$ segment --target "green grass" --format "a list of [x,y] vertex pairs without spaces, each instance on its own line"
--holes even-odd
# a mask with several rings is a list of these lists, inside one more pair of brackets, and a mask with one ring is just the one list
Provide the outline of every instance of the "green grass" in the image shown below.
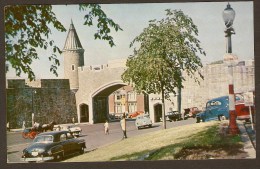
[[188,150],[196,150],[200,149],[200,152],[205,151],[219,150],[220,151],[222,150],[228,152],[228,154],[236,153],[238,149],[242,148],[241,139],[239,135],[232,136],[230,135],[226,135],[224,136],[219,133],[219,126],[218,124],[208,128],[207,130],[203,131],[200,132],[194,135],[185,141],[177,144],[173,144],[168,146],[163,147],[159,149],[150,155],[146,160],[150,160],[171,159],[185,159],[185,156],[192,153],[192,151],[189,152],[191,153],[186,153],[190,151],[186,151]]
[[131,154],[126,154],[122,156],[119,156],[111,158],[110,160],[118,160],[122,159],[131,160],[164,160],[183,159],[187,155],[187,151],[185,150],[194,150],[198,149],[206,151],[214,150],[218,150],[231,151],[228,153],[230,153],[235,150],[233,149],[237,149],[241,148],[242,144],[241,143],[241,139],[239,135],[231,136],[227,135],[225,136],[221,136],[218,131],[219,131],[219,124],[210,127],[204,131],[197,133],[181,143],[173,144],[159,148],[159,149],[148,152],[149,151],[144,151]]
[[219,127],[222,123],[214,121],[205,123],[194,124],[172,128],[164,130],[161,130],[129,138],[100,148],[94,151],[89,152],[82,155],[71,158],[65,161],[72,162],[101,161],[126,161],[149,160],[164,160],[185,159],[185,157],[192,153],[194,153],[189,150],[196,151],[198,150],[203,151],[208,151],[215,150],[228,151],[229,155],[236,152],[234,151],[242,147],[240,136],[221,136],[219,133]]

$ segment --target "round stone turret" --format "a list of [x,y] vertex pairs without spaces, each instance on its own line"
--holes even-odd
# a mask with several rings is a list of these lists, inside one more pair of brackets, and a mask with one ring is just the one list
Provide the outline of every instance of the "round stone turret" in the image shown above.
[[64,77],[65,79],[69,79],[70,83],[70,88],[74,90],[77,90],[79,87],[78,71],[78,67],[80,67],[84,66],[84,49],[83,49],[78,36],[75,28],[72,22],[71,23],[70,27],[65,43],[62,53],[62,54],[64,58]]

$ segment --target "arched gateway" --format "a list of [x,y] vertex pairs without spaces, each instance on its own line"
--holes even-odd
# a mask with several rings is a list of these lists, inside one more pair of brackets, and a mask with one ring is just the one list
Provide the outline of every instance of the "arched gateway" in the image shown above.
[[[85,122],[85,121],[82,120],[85,119],[81,116],[84,115],[84,110],[81,109],[82,105],[89,105],[87,110],[89,119],[86,122],[88,122],[92,124],[95,123],[104,122],[108,117],[109,113],[109,109],[108,98],[110,94],[126,85],[126,84],[121,81],[116,81],[110,82],[102,85],[98,84],[103,82],[105,81],[99,81],[99,83],[92,83],[91,87],[87,85],[85,85],[81,88],[80,88],[76,94],[77,106],[79,122]],[[91,79],[89,79],[89,83],[91,83]],[[96,73],[92,72],[91,73],[95,74]],[[85,83],[88,84],[88,82]]]
[[72,22],[66,39],[62,54],[64,58],[64,71],[65,79],[69,79],[70,83],[70,88],[75,92],[78,118],[78,122],[87,122],[91,123],[102,122],[108,117],[108,96],[115,91],[120,88],[127,85],[121,81],[121,75],[125,68],[125,60],[117,60],[104,65],[92,66],[84,66],[84,50],[81,44],[75,28]]
[[[62,53],[64,60],[64,73],[65,79],[69,79],[70,89],[75,93],[77,112],[78,122],[88,122],[92,124],[94,123],[103,122],[108,119],[109,111],[109,95],[126,85],[121,79],[121,74],[125,71],[126,67],[125,65],[126,61],[125,59],[109,61],[107,64],[91,66],[85,66],[84,61],[84,50],[81,44],[75,28],[72,22],[68,33]],[[155,119],[153,114],[154,110],[149,108],[149,104],[150,100],[148,95],[141,99],[137,97],[134,92],[129,92],[125,94],[129,100],[128,105],[120,103],[122,107],[120,110],[125,112],[130,111],[129,114],[137,109],[151,113],[152,122],[157,120],[160,115],[158,107],[155,111],[157,113]],[[118,98],[114,101],[115,105],[114,106],[118,109],[120,105]],[[141,108],[139,102],[142,105],[146,105]]]

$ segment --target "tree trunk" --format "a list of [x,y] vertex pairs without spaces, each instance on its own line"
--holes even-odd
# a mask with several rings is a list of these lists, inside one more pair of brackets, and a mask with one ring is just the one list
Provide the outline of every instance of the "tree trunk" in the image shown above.
[[163,125],[163,129],[166,129],[166,125],[165,112],[165,106],[164,99],[165,101],[164,96],[164,79],[162,78],[164,73],[163,66],[161,69],[161,76],[159,73],[159,78],[161,85],[162,100],[162,117]]
[[165,109],[164,96],[164,90],[162,86],[162,117],[163,125],[163,129],[166,129],[166,124],[165,113]]
[[182,98],[181,93],[181,88],[178,88],[178,94],[177,98],[178,104],[178,112],[181,113],[181,102]]

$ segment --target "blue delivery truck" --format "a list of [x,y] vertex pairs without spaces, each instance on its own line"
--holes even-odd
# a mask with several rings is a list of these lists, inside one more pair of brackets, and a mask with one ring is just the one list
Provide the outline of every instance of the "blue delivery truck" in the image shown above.
[[[214,120],[224,120],[229,119],[229,97],[227,96],[224,96],[216,98],[209,100],[206,104],[206,109],[200,113],[199,112],[196,116],[197,123],[202,122],[204,122]],[[237,119],[240,120],[244,120],[249,121],[250,119],[249,107],[244,104],[243,96],[241,95],[236,95],[235,107],[237,115]]]

